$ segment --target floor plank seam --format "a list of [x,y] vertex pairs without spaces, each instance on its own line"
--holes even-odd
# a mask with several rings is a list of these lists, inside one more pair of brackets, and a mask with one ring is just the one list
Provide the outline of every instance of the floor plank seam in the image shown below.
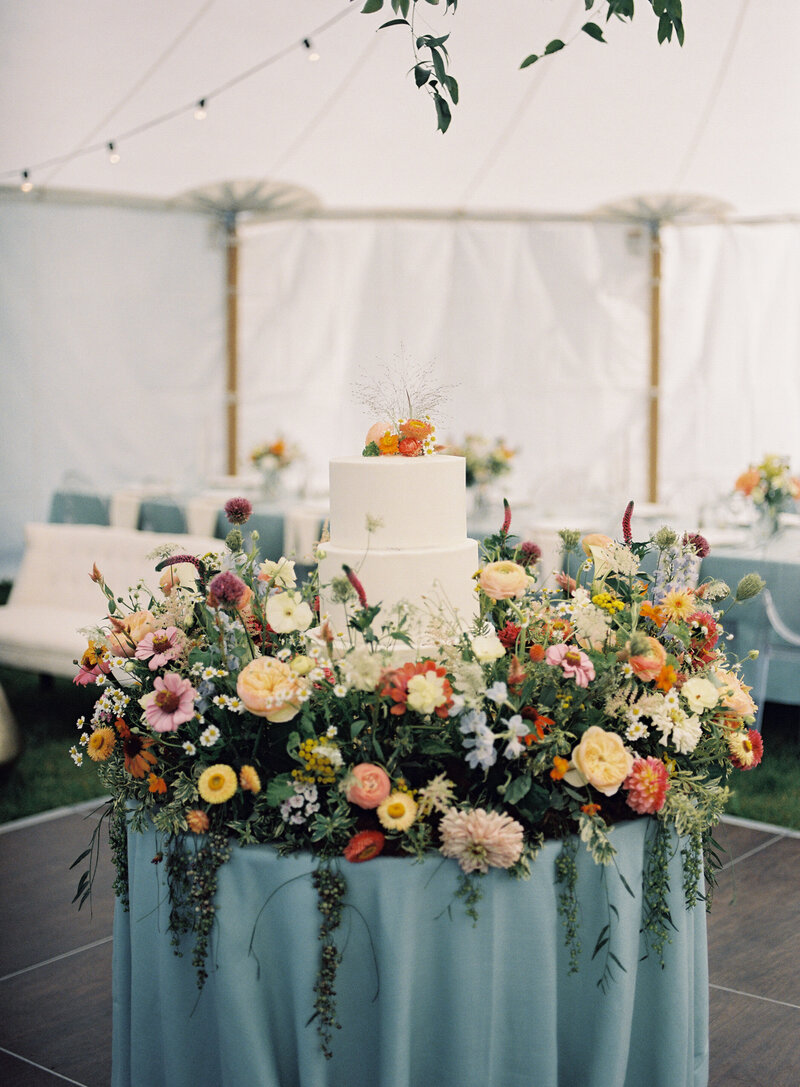
[[778,1000],[756,994],[746,992],[713,983],[709,983],[709,988],[728,993],[742,996],[781,1006],[787,1007],[794,1010],[800,1011],[800,1005],[794,1004],[790,1002]]
[[37,1069],[47,1073],[51,1076],[61,1081],[74,1085],[74,1087],[88,1087],[82,1082],[76,1080],[57,1072],[8,1049],[4,1047],[0,1046],[0,1052],[20,1061]]
[[744,853],[734,858],[730,861],[720,867],[719,871],[724,871],[730,869],[736,864],[758,853],[784,839],[782,835],[775,835],[774,837],[756,846]]
[[52,964],[73,956],[93,949],[108,943],[112,941],[113,937],[112,934],[80,947],[75,948],[68,951],[10,973],[0,978],[0,983],[7,981],[25,974],[32,971]]

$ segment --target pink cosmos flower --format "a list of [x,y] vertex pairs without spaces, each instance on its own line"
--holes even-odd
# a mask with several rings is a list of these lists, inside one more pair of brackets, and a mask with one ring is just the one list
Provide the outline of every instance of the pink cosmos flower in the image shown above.
[[168,732],[177,730],[180,724],[184,723],[193,717],[196,692],[189,680],[185,679],[176,673],[167,673],[156,678],[154,682],[154,691],[144,697],[140,702],[144,707],[148,724],[155,732]]
[[154,671],[178,657],[181,653],[180,634],[179,630],[172,625],[149,633],[138,643],[135,652],[136,659],[144,661],[149,659],[149,670]]
[[661,760],[649,756],[645,758],[637,758],[634,762],[630,773],[623,783],[623,787],[628,790],[627,803],[635,811],[641,814],[653,814],[661,810],[665,801],[666,793],[670,787],[667,768]]
[[488,867],[509,868],[519,860],[523,847],[523,827],[506,813],[488,812],[480,808],[467,811],[451,809],[444,815],[440,825],[442,840],[441,852],[444,856],[455,858],[465,874],[476,870],[486,874]]
[[566,677],[573,678],[576,684],[581,687],[588,687],[589,682],[595,678],[595,671],[594,666],[586,654],[572,646],[563,643],[548,647],[545,657],[546,662],[552,666],[560,666]]

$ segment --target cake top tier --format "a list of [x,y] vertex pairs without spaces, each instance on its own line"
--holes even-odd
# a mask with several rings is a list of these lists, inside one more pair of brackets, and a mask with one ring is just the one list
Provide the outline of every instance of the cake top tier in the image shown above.
[[465,462],[463,458],[439,454],[432,456],[407,457],[401,456],[356,456],[336,458],[330,462],[330,543],[338,547],[358,549],[399,549],[452,546],[466,539],[466,507]]

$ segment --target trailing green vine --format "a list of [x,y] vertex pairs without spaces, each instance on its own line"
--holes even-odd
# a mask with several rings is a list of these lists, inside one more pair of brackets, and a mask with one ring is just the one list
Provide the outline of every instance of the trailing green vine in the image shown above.
[[555,861],[555,876],[557,884],[563,889],[559,892],[557,910],[565,929],[565,943],[569,953],[569,974],[578,973],[581,947],[579,932],[579,908],[577,892],[578,871],[576,861],[578,841],[573,835],[564,839],[561,850]]
[[[169,926],[172,944],[179,956],[180,937],[190,932],[195,936],[192,963],[196,970],[198,987],[202,988],[208,976],[206,965],[210,935],[214,924],[216,909],[214,901],[218,885],[218,869],[231,858],[231,845],[225,832],[213,831],[208,833],[205,842],[194,850],[187,850],[174,841],[167,846],[166,865],[170,905]],[[153,861],[160,861],[163,855],[157,854]]]
[[[382,23],[379,29],[395,26],[407,26],[411,37],[414,60],[413,69],[416,86],[424,89],[432,96],[437,116],[437,129],[446,133],[452,119],[451,106],[459,102],[459,90],[457,80],[447,72],[449,57],[445,44],[450,35],[417,34],[415,27],[417,4],[423,0],[365,0],[361,9],[363,14],[373,14],[389,8],[397,16]],[[674,38],[682,45],[684,41],[682,0],[647,0],[658,21],[657,37],[659,44]],[[614,18],[624,21],[633,21],[635,0],[584,0],[585,12],[601,18],[604,14],[606,23]],[[548,42],[539,53],[529,53],[520,64],[520,68],[527,68],[543,58],[562,51],[569,43],[557,38]],[[572,40],[584,34],[601,44],[606,42],[601,24],[593,18],[582,24]],[[444,0],[445,13],[457,10],[458,0]],[[427,5],[438,6],[441,0],[424,0]]]
[[317,1018],[317,1030],[321,1040],[322,1051],[327,1060],[332,1057],[331,1039],[334,1029],[341,1029],[336,1016],[336,976],[342,956],[336,944],[334,934],[341,922],[343,901],[347,886],[343,876],[326,864],[320,864],[312,874],[312,883],[317,892],[319,912],[322,916],[319,933],[319,938],[322,944],[320,966],[314,988],[316,996],[314,1004],[315,1011],[309,1022]]
[[671,941],[671,931],[677,931],[669,907],[669,864],[674,852],[670,827],[663,820],[657,819],[650,824],[652,831],[643,878],[642,919],[642,930],[646,947],[654,951],[662,968],[665,964],[664,950]]

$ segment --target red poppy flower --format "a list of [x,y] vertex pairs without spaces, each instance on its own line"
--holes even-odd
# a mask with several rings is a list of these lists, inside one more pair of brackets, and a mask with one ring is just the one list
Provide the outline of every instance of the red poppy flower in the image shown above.
[[373,859],[382,851],[385,843],[385,837],[382,832],[374,830],[367,830],[358,833],[351,838],[344,850],[344,855],[347,860],[353,863],[359,863]]

